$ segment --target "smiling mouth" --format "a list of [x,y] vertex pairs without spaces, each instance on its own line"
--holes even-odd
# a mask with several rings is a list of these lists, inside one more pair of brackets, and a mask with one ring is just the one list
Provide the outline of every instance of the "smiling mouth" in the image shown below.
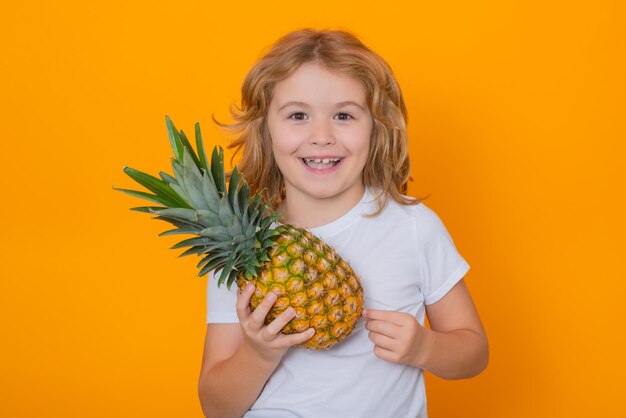
[[315,158],[302,158],[303,163],[311,168],[322,170],[334,167],[341,162],[342,158],[325,158],[321,159]]

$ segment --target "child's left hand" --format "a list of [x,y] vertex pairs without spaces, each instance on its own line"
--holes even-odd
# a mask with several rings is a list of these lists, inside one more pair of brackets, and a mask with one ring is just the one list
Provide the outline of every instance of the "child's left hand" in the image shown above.
[[426,346],[426,342],[425,338],[428,330],[419,323],[413,315],[403,312],[386,311],[382,310],[364,309],[363,316],[366,320],[366,327],[369,331],[369,338],[375,344],[374,353],[377,357],[393,363],[414,365],[419,368],[423,358]]

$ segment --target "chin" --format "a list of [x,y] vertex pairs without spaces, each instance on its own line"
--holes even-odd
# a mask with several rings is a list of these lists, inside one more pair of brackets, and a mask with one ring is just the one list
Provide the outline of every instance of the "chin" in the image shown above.
[[309,196],[316,199],[331,199],[335,197],[342,196],[350,191],[346,189],[329,189],[328,187],[322,188],[321,187],[318,189],[305,189],[302,191]]

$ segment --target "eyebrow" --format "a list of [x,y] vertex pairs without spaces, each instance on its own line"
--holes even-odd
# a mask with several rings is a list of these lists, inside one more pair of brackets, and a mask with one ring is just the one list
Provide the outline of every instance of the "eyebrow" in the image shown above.
[[[281,106],[278,110],[279,111],[289,106],[294,105],[308,108],[309,106],[307,103],[298,101],[289,101]],[[352,101],[344,101],[336,104],[337,109],[338,108],[350,105],[353,105],[359,108],[364,111],[366,110],[361,105],[356,102]]]

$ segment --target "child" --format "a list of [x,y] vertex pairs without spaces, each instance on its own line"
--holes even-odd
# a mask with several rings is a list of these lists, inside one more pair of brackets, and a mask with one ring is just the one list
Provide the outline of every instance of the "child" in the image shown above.
[[[270,292],[253,313],[248,307],[253,285],[240,292],[217,286],[212,275],[208,282],[207,330],[198,393],[205,416],[286,417],[427,417],[423,370],[448,379],[468,378],[484,370],[489,359],[486,336],[463,278],[470,267],[457,251],[450,236],[438,216],[418,200],[405,196],[409,170],[405,104],[399,87],[387,63],[348,32],[306,29],[290,33],[277,41],[271,50],[253,67],[243,82],[241,108],[232,113],[237,123],[228,126],[241,134],[232,146],[243,151],[239,167],[253,191],[263,190],[264,196],[283,217],[283,222],[304,227],[336,249],[359,276],[365,293],[364,318],[348,338],[325,352],[291,347],[312,337],[310,330],[288,336],[279,331],[294,315],[289,309],[265,327],[264,320],[276,297]],[[427,315],[432,329],[422,326]]]

